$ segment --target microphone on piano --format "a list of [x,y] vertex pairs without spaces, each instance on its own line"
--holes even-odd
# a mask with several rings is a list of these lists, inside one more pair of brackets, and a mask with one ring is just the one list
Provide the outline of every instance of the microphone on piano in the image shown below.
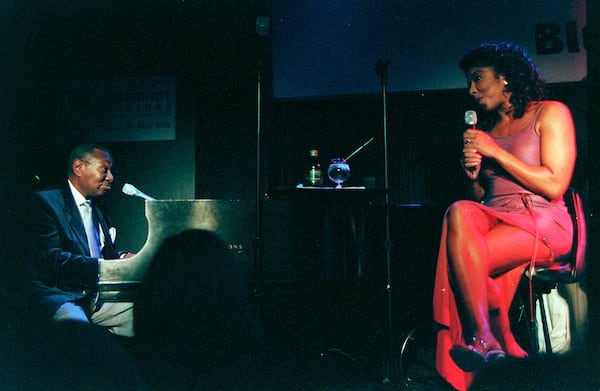
[[134,186],[128,183],[125,183],[122,188],[122,192],[127,195],[142,198],[149,201],[155,201],[156,199],[144,193],[138,189]]

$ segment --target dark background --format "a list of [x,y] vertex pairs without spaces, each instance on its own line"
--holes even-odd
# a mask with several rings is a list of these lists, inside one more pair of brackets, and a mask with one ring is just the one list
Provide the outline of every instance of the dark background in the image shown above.
[[[383,188],[383,139],[382,98],[379,94],[306,99],[274,100],[270,98],[270,38],[255,34],[256,16],[271,15],[270,0],[244,1],[46,1],[27,0],[0,4],[0,142],[3,185],[1,189],[3,240],[9,250],[18,240],[12,228],[19,217],[17,206],[26,192],[54,184],[64,178],[67,152],[74,141],[56,136],[64,131],[56,128],[56,86],[63,80],[115,79],[138,76],[176,75],[177,82],[177,133],[174,141],[157,141],[106,143],[114,155],[117,181],[110,196],[114,224],[120,229],[120,245],[137,252],[143,245],[147,234],[143,201],[124,196],[119,190],[125,181],[160,199],[200,199],[243,200],[241,207],[253,212],[256,189],[257,73],[262,73],[261,150],[260,195],[295,186],[305,176],[303,163],[310,148],[319,148],[324,165],[330,158],[347,155],[372,136],[376,141],[351,160],[352,174],[348,184],[361,186],[364,177],[375,177],[378,189]],[[462,195],[462,177],[458,165],[464,111],[470,108],[464,89],[394,93],[387,96],[392,237],[394,245],[393,270],[407,308],[418,308],[421,317],[430,312],[430,298],[439,228],[444,208]],[[284,201],[264,196],[265,280],[272,283],[291,282],[305,284],[323,279],[324,272],[311,256],[324,251],[323,231],[328,213],[327,202]],[[576,121],[579,153],[574,182],[588,202],[590,218],[590,261],[589,286],[592,321],[596,320],[598,289],[596,264],[598,224],[593,213],[598,202],[599,180],[595,157],[600,152],[598,95],[599,85],[598,0],[589,0],[586,46],[588,57],[588,78],[584,81],[552,85],[557,97],[570,105]],[[375,272],[369,276],[381,288],[384,284],[383,263],[384,217],[380,198],[371,200],[366,208],[364,240],[368,248],[367,264]],[[247,240],[253,238],[256,215],[240,223],[247,225]],[[252,276],[252,251],[244,253],[250,280]],[[12,273],[9,260],[2,267],[4,275]],[[7,252],[8,259],[18,259],[18,254]],[[378,76],[373,72],[373,83],[379,83]],[[305,265],[313,260],[318,266]]]

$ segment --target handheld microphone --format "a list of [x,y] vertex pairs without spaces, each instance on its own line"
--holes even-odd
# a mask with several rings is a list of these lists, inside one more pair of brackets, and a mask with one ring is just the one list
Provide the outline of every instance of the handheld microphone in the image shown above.
[[155,201],[156,199],[144,193],[139,190],[134,186],[128,183],[125,183],[122,188],[122,192],[127,195],[142,198],[149,201]]
[[[472,126],[472,129],[476,129],[477,121],[477,113],[473,110],[469,110],[465,112],[464,119],[466,124]],[[474,172],[476,168],[474,167],[469,167],[469,171]]]
[[476,129],[477,121],[477,113],[473,110],[469,110],[465,112],[464,119],[466,124],[468,125],[472,125],[472,129]]

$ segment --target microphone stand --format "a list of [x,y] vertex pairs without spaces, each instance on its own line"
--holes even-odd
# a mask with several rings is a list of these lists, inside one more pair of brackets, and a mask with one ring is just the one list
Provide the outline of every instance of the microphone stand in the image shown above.
[[264,246],[263,233],[263,201],[261,187],[262,183],[261,176],[261,115],[262,85],[263,77],[266,72],[266,57],[264,51],[262,39],[268,35],[270,24],[270,19],[266,16],[259,16],[256,20],[256,32],[259,38],[257,49],[257,112],[256,116],[257,120],[256,125],[256,195],[256,228],[254,244],[254,294],[256,301],[257,310],[259,317],[262,311],[263,277]]
[[381,60],[376,63],[375,69],[376,73],[380,76],[382,88],[383,120],[384,165],[384,189],[385,193],[384,197],[386,238],[385,237],[384,246],[386,253],[386,273],[387,281],[386,286],[388,310],[388,360],[387,366],[388,376],[385,382],[391,382],[394,371],[393,358],[393,347],[394,341],[392,299],[391,257],[392,249],[392,241],[390,235],[390,216],[389,187],[389,168],[387,122],[387,71],[390,61],[383,61]]
[[[262,67],[259,63],[257,73],[257,111],[256,144],[256,206],[256,221],[254,247],[254,295],[258,298],[262,295],[263,283],[262,278],[263,266],[264,244],[262,235],[263,231],[263,209],[261,191],[261,102]],[[260,309],[260,302],[258,306]]]

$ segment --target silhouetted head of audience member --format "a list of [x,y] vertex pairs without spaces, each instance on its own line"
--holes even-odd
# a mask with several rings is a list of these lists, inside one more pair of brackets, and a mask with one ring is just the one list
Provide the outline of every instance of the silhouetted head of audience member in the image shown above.
[[258,323],[250,310],[247,281],[244,266],[215,233],[203,230],[188,230],[166,239],[160,246],[147,272],[134,307],[136,335],[142,343],[150,343],[156,346],[175,348],[184,346],[188,349],[209,349],[213,348],[226,349],[230,346],[238,347],[251,342],[259,333]]

